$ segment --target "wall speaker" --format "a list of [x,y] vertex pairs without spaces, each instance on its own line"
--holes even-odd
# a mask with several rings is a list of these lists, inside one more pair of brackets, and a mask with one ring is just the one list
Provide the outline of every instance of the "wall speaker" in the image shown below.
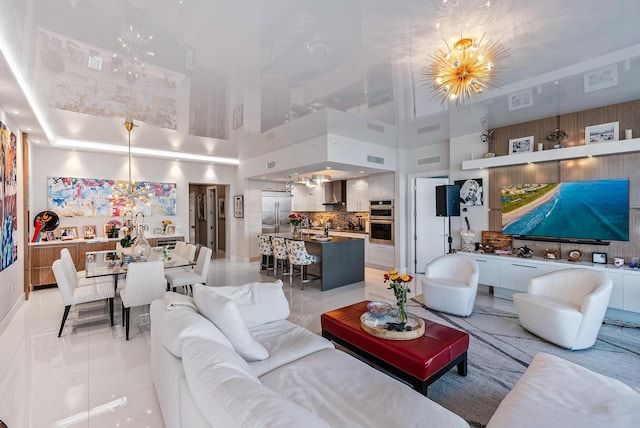
[[460,215],[460,186],[456,185],[441,185],[435,187],[436,191],[436,216],[440,216],[447,217]]

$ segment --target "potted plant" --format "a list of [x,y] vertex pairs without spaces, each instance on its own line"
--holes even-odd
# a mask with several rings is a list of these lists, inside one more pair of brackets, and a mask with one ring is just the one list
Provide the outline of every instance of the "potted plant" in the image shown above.
[[122,225],[122,224],[119,220],[113,219],[107,222],[107,224],[109,227],[107,234],[109,238],[118,238],[119,236],[119,232]]

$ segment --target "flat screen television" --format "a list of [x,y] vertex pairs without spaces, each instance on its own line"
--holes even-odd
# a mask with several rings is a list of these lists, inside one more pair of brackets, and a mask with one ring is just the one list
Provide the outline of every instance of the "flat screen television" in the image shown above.
[[523,184],[501,186],[502,233],[523,237],[532,237],[606,241],[629,241],[629,179],[606,179],[600,180],[555,183]]

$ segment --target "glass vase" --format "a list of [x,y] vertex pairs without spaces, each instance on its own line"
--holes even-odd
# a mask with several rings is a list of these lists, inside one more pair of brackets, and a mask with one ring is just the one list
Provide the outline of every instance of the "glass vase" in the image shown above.
[[146,239],[144,235],[144,230],[140,229],[138,236],[135,242],[132,247],[132,257],[137,261],[147,261],[150,255],[151,247],[149,243]]
[[400,323],[406,323],[407,319],[406,305],[407,299],[407,287],[401,286],[395,289],[394,293],[396,300],[396,304],[397,316]]
[[291,232],[292,238],[300,238],[301,236],[301,224],[293,224],[292,222],[291,227]]

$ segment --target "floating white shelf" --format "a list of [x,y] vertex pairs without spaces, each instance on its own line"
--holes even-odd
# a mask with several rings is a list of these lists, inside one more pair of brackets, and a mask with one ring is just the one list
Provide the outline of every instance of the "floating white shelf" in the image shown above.
[[615,141],[610,142],[567,147],[568,148],[554,149],[511,155],[499,156],[491,158],[476,159],[462,162],[462,170],[468,170],[490,168],[514,165],[580,158],[592,156],[608,155],[640,151],[640,138]]

